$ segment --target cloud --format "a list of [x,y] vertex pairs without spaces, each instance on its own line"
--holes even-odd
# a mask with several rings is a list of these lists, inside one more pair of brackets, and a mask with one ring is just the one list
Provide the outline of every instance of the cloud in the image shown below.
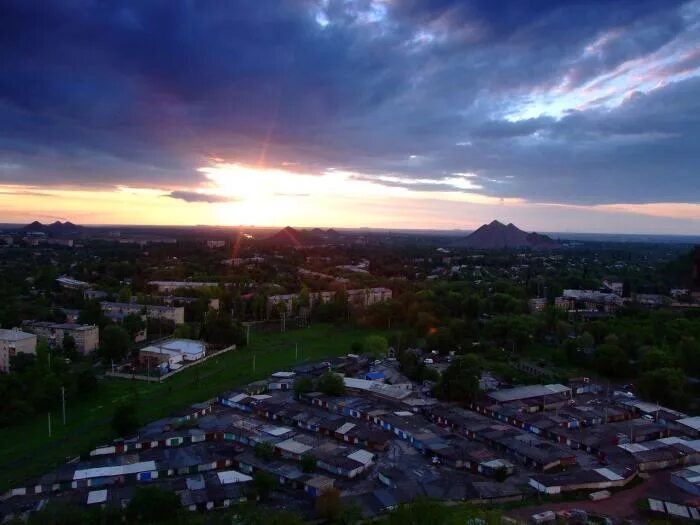
[[[331,167],[385,178],[385,183],[418,189],[461,192],[466,190],[445,180],[454,172],[476,173],[471,190],[487,197],[574,204],[592,204],[699,201],[700,191],[696,170],[700,157],[695,138],[699,135],[697,28],[700,23],[700,0],[585,0],[565,5],[559,1],[497,2],[482,0],[348,0],[192,2],[187,1],[98,3],[7,0],[0,7],[4,28],[0,36],[0,174],[6,183],[105,189],[114,187],[199,188],[204,179],[199,169],[215,157],[231,163],[271,167],[294,165],[298,173],[321,174]],[[224,197],[177,189],[169,196],[189,202],[223,202]]]
[[234,202],[240,200],[240,199],[234,197],[217,195],[197,192],[193,191],[173,191],[165,196],[175,199],[183,200],[183,201],[191,203],[219,203]]

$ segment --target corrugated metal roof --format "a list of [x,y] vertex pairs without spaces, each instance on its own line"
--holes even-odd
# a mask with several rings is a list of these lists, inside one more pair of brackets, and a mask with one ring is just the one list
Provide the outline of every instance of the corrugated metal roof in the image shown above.
[[312,449],[313,447],[304,444],[294,440],[295,439],[289,439],[276,444],[275,447],[285,451],[290,452],[294,454],[303,454]]
[[253,479],[252,477],[237,471],[233,470],[223,471],[217,473],[218,479],[222,485],[245,482],[250,481]]
[[108,492],[105,488],[104,490],[96,490],[88,492],[87,503],[88,505],[106,502]]
[[286,427],[282,427],[266,425],[262,427],[262,431],[270,435],[275,436],[280,436],[286,434],[292,430]]
[[700,430],[700,416],[695,416],[693,417],[689,417],[677,420],[676,423],[686,426],[696,431]]
[[106,467],[100,467],[76,470],[72,479],[77,480],[88,479],[98,477],[104,477],[117,476],[152,471],[156,470],[156,465],[154,461],[148,461],[144,462],[141,462],[116,466]]
[[352,429],[356,427],[356,424],[349,422],[347,422],[334,431],[335,432],[343,435],[350,431]]
[[603,476],[607,479],[613,481],[619,481],[624,479],[623,477],[611,470],[607,468],[599,468],[594,470],[596,471],[596,472]]
[[360,450],[356,451],[351,454],[347,456],[348,458],[361,463],[366,466],[372,464],[375,455],[363,449]]

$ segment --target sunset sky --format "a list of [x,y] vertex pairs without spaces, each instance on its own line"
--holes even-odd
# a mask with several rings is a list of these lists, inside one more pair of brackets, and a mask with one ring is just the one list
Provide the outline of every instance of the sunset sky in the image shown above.
[[471,229],[495,218],[533,231],[700,234],[700,0],[501,1],[491,0],[272,0],[268,1],[148,0],[101,1],[93,0],[3,0],[0,9],[0,223],[67,220],[82,224],[186,224]]

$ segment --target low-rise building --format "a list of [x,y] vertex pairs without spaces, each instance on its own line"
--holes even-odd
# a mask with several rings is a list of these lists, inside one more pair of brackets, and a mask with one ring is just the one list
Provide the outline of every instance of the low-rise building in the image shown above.
[[116,322],[120,322],[125,317],[129,315],[144,315],[148,318],[155,319],[168,320],[178,324],[184,324],[184,307],[179,306],[144,305],[135,303],[101,302],[100,305],[103,314]]
[[62,288],[69,289],[80,290],[89,288],[90,284],[86,282],[74,279],[68,276],[61,276],[56,279],[56,281]]
[[695,465],[673,472],[671,475],[671,483],[685,491],[696,496],[700,496],[700,465]]
[[99,328],[94,325],[86,325],[74,323],[56,323],[37,321],[28,321],[23,323],[23,327],[48,342],[50,347],[62,347],[65,336],[69,336],[73,338],[78,352],[84,355],[96,350],[99,344]]
[[8,329],[0,329],[0,372],[8,372],[10,369],[10,362],[11,358],[20,353],[32,354],[36,354],[37,335],[24,332],[18,329],[6,330]]
[[206,350],[205,344],[200,341],[184,339],[171,339],[154,345],[145,347],[139,351],[139,363],[146,365],[150,365],[154,367],[159,367],[164,371],[177,368],[183,363],[196,361],[204,357]]
[[148,285],[155,287],[160,292],[171,292],[180,289],[195,289],[205,287],[217,287],[219,283],[213,282],[203,282],[181,281],[149,281]]

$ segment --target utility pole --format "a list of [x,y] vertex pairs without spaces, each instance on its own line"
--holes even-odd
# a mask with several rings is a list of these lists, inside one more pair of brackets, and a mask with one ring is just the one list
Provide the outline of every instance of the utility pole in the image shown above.
[[256,355],[254,352],[253,357],[253,371],[255,375],[256,369]]
[[48,414],[48,433],[49,439],[52,435],[51,426],[51,415],[49,411]]
[[66,424],[66,414],[65,393],[65,387],[61,387],[62,399],[62,411],[63,421],[64,427]]
[[250,325],[248,322],[246,325],[246,346],[250,345],[249,344],[250,336]]
[[298,343],[295,343],[295,361],[298,360]]

